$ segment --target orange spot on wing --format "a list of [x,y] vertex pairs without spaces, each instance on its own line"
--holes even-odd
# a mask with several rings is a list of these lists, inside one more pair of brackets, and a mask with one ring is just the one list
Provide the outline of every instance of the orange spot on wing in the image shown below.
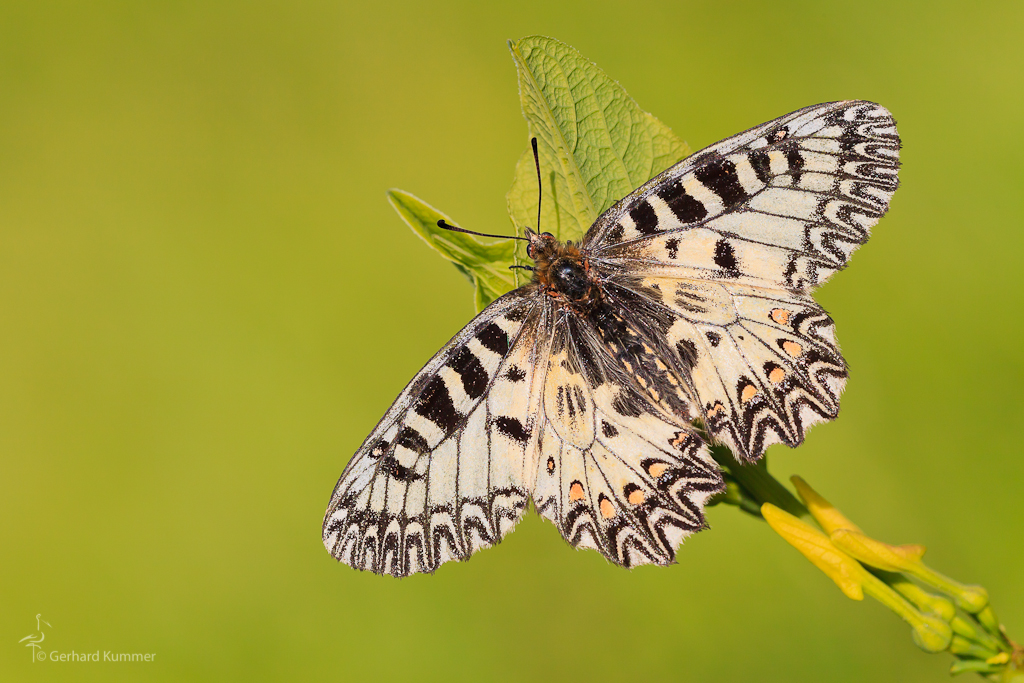
[[630,504],[635,505],[639,505],[643,503],[645,499],[644,493],[640,490],[635,490],[630,493],[627,499]]
[[801,345],[791,341],[783,341],[782,347],[785,352],[792,357],[798,357],[801,355],[803,350]]
[[781,368],[774,368],[769,374],[769,380],[776,384],[780,383],[785,377],[785,371]]
[[584,490],[580,482],[573,482],[570,488],[569,494],[570,500],[575,501],[582,500],[585,496]]
[[603,517],[607,519],[611,519],[615,516],[616,512],[613,505],[611,503],[607,498],[603,498],[600,503],[600,510]]
[[779,324],[788,324],[791,315],[790,311],[783,309],[776,308],[769,313],[772,320]]
[[673,446],[678,446],[682,445],[687,442],[688,437],[688,433],[684,431],[680,431],[675,434],[673,439],[669,443]]
[[655,462],[650,465],[648,469],[648,473],[654,478],[656,479],[662,475],[669,468],[668,464],[661,462]]
[[752,385],[748,384],[749,385],[744,386],[741,392],[741,401],[745,403],[749,401],[755,397],[758,393],[756,388]]

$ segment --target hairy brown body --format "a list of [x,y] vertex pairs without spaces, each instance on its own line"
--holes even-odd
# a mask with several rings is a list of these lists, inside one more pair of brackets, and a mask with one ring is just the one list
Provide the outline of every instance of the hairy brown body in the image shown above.
[[592,274],[588,261],[575,244],[570,241],[562,243],[549,233],[537,233],[527,228],[526,235],[529,240],[527,253],[535,262],[533,282],[546,294],[560,301],[568,308],[581,315],[586,315],[601,298],[602,292],[599,284]]

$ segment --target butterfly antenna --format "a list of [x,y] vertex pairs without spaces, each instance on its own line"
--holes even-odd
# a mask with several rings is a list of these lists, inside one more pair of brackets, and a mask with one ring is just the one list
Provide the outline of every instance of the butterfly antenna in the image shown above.
[[468,230],[447,224],[443,218],[437,221],[438,228],[439,227],[446,230],[479,236],[502,239],[514,239],[526,241],[530,241],[528,238],[516,236],[503,235],[487,234]]
[[537,138],[533,137],[531,141],[538,182],[538,215],[536,231],[540,233],[542,187],[541,175],[539,163],[538,145]]

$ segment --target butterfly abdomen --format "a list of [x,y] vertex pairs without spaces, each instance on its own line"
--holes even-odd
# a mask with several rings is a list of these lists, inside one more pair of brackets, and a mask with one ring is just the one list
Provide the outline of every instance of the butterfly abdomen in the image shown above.
[[[661,324],[657,321],[646,318],[643,322],[625,317],[622,303],[605,298],[593,308],[587,319],[597,332],[601,340],[614,354],[615,359],[632,377],[649,399],[668,408],[670,412],[685,420],[691,419],[693,415],[685,389],[686,358],[680,357],[680,363],[667,364],[661,359],[670,359],[670,353],[659,347],[657,331]],[[643,303],[636,302],[632,313],[642,315]]]

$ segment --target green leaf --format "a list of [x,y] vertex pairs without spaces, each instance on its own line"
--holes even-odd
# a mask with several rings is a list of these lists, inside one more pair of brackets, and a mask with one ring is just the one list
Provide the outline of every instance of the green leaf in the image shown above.
[[[542,204],[541,229],[553,233],[558,239],[579,241],[598,216],[631,191],[689,154],[688,146],[654,116],[642,110],[619,84],[570,46],[548,37],[532,36],[508,44],[518,71],[521,104],[531,137],[537,137],[544,193]],[[508,210],[517,230],[521,232],[526,226],[537,227],[537,180],[530,148],[519,159],[511,189],[507,195]]]
[[[550,38],[535,36],[508,43],[518,72],[522,108],[531,137],[537,137],[544,192],[540,229],[554,233],[558,239],[579,241],[598,216],[626,194],[689,154],[688,147],[657,119],[640,108],[617,83],[570,46]],[[438,229],[435,222],[442,218],[455,225],[448,217],[409,193],[394,189],[387,194],[391,203],[410,227],[461,271],[474,285],[477,310],[524,281],[522,271],[509,272],[508,265],[525,261],[525,252],[516,252],[517,242],[484,243],[471,236]],[[506,197],[509,213],[518,235],[528,226],[537,227],[537,184],[532,152],[529,146],[517,163],[514,180]]]
[[411,229],[430,246],[451,262],[474,286],[476,308],[478,312],[495,299],[515,287],[515,281],[507,266],[513,263],[514,242],[508,240],[485,244],[472,235],[444,230],[437,226],[437,220],[442,219],[451,225],[459,225],[455,221],[412,194],[398,189],[391,189],[387,194],[389,202]]

